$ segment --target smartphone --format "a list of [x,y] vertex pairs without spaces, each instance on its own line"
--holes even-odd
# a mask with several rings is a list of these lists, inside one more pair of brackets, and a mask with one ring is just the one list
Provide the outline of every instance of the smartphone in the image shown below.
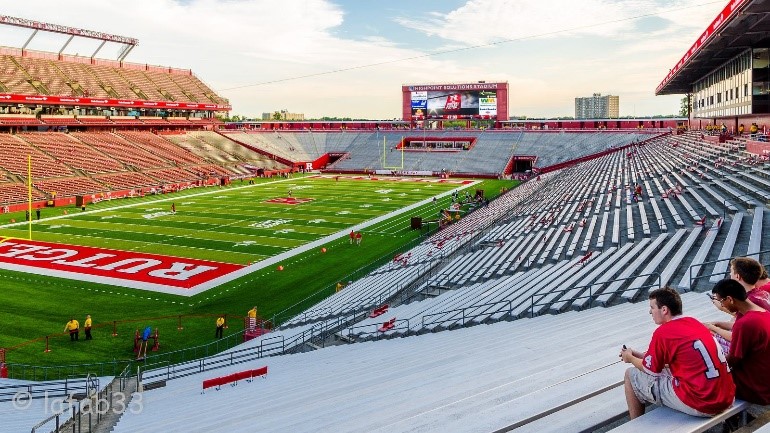
[[706,293],[706,294],[713,302],[714,298],[714,295],[710,293]]

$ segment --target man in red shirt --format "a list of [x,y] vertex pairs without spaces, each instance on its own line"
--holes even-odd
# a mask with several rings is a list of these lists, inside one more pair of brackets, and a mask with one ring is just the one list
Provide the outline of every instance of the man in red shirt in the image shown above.
[[624,346],[619,355],[624,362],[630,363],[636,368],[629,368],[625,375],[625,394],[631,420],[644,414],[644,402],[660,404],[690,415],[707,417],[715,415],[730,407],[734,400],[735,386],[730,375],[724,355],[707,328],[694,318],[682,316],[682,301],[677,291],[667,287],[649,292],[650,313],[655,324],[660,326],[654,331],[647,353],[640,353]]
[[738,281],[744,287],[748,297],[753,303],[769,312],[770,310],[770,294],[764,289],[759,287],[764,285],[765,281],[762,277],[767,275],[764,268],[757,260],[747,257],[738,257],[731,260],[730,265],[730,277],[734,280]]
[[736,314],[736,320],[732,328],[732,338],[729,353],[727,357],[736,386],[736,397],[755,404],[764,405],[770,404],[770,378],[767,373],[767,367],[770,363],[770,313],[759,307],[749,300],[743,286],[738,282],[732,279],[725,279],[717,283],[713,288],[714,300],[719,302],[729,311]]
[[[748,300],[757,306],[767,311],[770,311],[770,294],[766,289],[766,278],[767,274],[762,265],[757,261],[751,258],[745,257],[736,257],[730,261],[730,277],[741,285],[745,290]],[[705,323],[705,326],[713,332],[718,342],[722,347],[724,352],[729,352],[730,348],[731,334],[734,323],[732,317],[730,321],[718,321]],[[741,313],[728,310],[723,304],[712,298],[713,305],[720,310],[736,317],[740,317]]]

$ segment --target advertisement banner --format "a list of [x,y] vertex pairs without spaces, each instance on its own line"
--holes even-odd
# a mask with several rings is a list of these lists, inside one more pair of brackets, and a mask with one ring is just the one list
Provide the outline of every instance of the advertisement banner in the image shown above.
[[7,103],[15,103],[37,105],[55,105],[78,106],[106,106],[140,108],[160,108],[183,109],[224,111],[231,110],[231,106],[227,105],[162,101],[125,100],[121,99],[78,97],[51,96],[39,95],[24,95],[4,93],[0,93],[0,104]]

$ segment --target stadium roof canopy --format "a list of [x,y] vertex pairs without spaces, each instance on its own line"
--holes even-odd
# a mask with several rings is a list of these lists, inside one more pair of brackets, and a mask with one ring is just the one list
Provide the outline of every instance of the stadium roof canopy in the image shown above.
[[770,0],[731,0],[674,67],[656,89],[656,95],[682,94],[691,92],[692,84],[727,61],[749,48],[758,46],[762,43],[770,39]]
[[74,38],[84,38],[98,40],[102,42],[90,57],[93,59],[108,41],[122,45],[117,61],[123,61],[132,49],[138,44],[138,40],[134,38],[100,32],[84,29],[70,27],[61,25],[36,21],[22,18],[0,15],[0,25],[11,26],[31,29],[32,31],[26,42],[20,48],[24,51],[38,32],[57,33],[70,36],[57,53],[61,55]]

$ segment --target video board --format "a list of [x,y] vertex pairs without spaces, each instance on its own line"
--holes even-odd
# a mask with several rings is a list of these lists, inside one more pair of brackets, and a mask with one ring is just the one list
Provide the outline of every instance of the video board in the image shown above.
[[483,90],[481,91],[412,91],[410,97],[412,118],[416,120],[426,119],[493,119],[497,117],[497,90]]
[[406,121],[419,121],[433,119],[441,120],[466,119],[479,119],[508,120],[508,101],[509,93],[508,82],[490,83],[484,81],[469,83],[447,83],[402,85],[402,119]]

